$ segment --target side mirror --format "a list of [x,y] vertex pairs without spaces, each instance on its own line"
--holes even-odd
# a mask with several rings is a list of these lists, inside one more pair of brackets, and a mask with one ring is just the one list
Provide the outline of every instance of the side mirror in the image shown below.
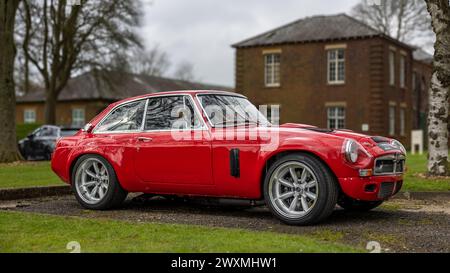
[[90,133],[93,131],[91,130],[95,127],[90,123],[89,123],[87,124],[86,124],[82,130],[83,132]]
[[30,133],[32,134],[28,134],[27,137],[29,139],[30,139],[34,138],[34,134]]

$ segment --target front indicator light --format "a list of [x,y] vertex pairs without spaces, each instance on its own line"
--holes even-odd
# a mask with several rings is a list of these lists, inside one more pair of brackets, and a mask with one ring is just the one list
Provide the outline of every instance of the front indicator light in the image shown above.
[[359,176],[362,177],[367,177],[372,176],[373,172],[373,170],[371,169],[360,169],[359,172]]

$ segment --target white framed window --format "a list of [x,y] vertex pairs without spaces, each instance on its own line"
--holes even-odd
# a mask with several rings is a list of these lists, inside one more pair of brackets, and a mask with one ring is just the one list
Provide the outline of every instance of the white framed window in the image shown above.
[[400,86],[401,88],[405,88],[406,78],[406,59],[404,55],[401,55],[400,58],[400,70],[399,68],[400,76],[399,78],[400,82]]
[[85,109],[81,108],[76,108],[72,109],[72,126],[79,127],[81,127],[85,125]]
[[34,109],[25,109],[24,112],[24,123],[36,123],[36,110]]
[[344,129],[345,127],[345,108],[343,107],[328,107],[327,110],[327,125],[329,129]]
[[280,86],[280,72],[281,54],[277,53],[273,53],[271,54],[266,54],[264,55],[265,65],[265,86],[270,87],[276,87]]
[[331,84],[341,84],[345,83],[345,49],[341,48],[339,49],[334,49],[328,50],[328,83]]
[[392,105],[390,105],[389,108],[389,135],[395,135],[395,117],[396,107]]
[[392,86],[396,85],[395,84],[395,52],[392,50],[390,50],[389,53],[389,84]]
[[400,122],[400,134],[401,136],[405,136],[406,135],[405,128],[406,121],[405,118],[406,118],[405,115],[405,108],[400,108],[400,114],[399,112]]
[[[279,125],[280,117],[280,107],[282,107],[278,104],[266,104],[262,105],[259,105],[258,109],[259,111],[267,120],[269,122],[273,125]],[[263,124],[265,124],[264,121]]]

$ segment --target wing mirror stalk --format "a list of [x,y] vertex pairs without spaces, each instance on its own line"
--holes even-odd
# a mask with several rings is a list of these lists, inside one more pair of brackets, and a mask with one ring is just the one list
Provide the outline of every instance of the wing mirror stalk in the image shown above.
[[94,127],[91,123],[87,123],[89,124],[86,124],[82,130],[82,131],[87,133],[91,133]]

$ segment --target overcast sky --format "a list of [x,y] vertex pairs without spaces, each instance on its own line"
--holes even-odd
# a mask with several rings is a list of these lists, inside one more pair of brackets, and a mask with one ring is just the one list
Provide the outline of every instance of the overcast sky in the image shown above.
[[193,64],[197,79],[202,82],[234,86],[234,50],[229,46],[232,44],[282,25],[303,17],[321,14],[335,14],[349,11],[359,0],[353,0],[220,0],[147,0],[153,4],[147,4],[145,8],[145,17],[142,32],[147,48],[157,44],[169,54],[172,65],[172,73],[177,64],[186,60]]

